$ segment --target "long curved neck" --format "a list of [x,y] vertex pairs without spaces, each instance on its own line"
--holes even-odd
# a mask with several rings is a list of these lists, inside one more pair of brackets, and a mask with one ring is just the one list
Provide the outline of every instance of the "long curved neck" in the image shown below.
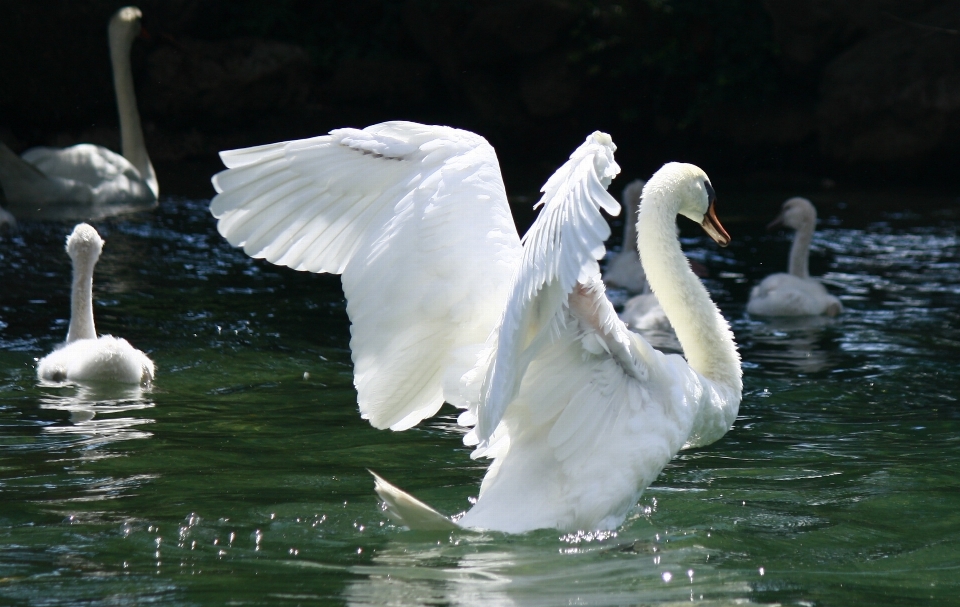
[[142,178],[154,194],[158,196],[158,182],[147,152],[135,94],[130,56],[130,46],[122,40],[110,37],[110,51],[115,91],[119,116],[122,155],[139,171]]
[[71,316],[67,339],[67,343],[82,339],[96,339],[96,333],[93,314],[92,293],[92,285],[93,271],[96,260],[85,256],[79,256],[73,260],[73,280],[71,296]]
[[647,278],[673,327],[690,366],[702,375],[716,382],[739,389],[741,382],[740,362],[732,332],[701,282],[692,271],[686,258],[683,254],[676,233],[677,203],[667,191],[650,191],[641,206],[638,227],[638,246]]
[[809,251],[814,231],[814,223],[806,223],[796,230],[790,253],[788,270],[789,274],[796,276],[803,279],[809,278],[809,271],[808,267]]

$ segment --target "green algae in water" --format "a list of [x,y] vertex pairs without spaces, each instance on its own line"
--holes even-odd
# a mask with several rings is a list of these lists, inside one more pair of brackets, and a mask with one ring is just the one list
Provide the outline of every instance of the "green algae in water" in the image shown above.
[[685,239],[685,249],[715,272],[705,282],[731,320],[744,358],[745,390],[739,420],[726,438],[706,448],[683,452],[663,472],[616,534],[417,534],[396,529],[380,511],[366,468],[374,469],[446,513],[462,511],[478,488],[486,465],[470,460],[452,408],[417,429],[401,433],[374,430],[357,415],[349,350],[349,328],[338,278],[298,273],[250,259],[220,239],[203,201],[166,199],[157,212],[96,223],[107,243],[94,280],[98,331],[123,336],[151,355],[158,367],[157,383],[149,390],[42,386],[35,380],[35,360],[64,338],[68,319],[70,266],[61,246],[71,225],[29,223],[0,241],[0,603],[18,605],[296,605],[322,604],[603,605],[685,603],[818,605],[951,603],[960,591],[960,261],[956,223],[938,221],[877,224],[858,229],[829,228],[816,233],[814,266],[848,310],[832,321],[760,321],[744,315],[747,291],[759,278],[785,265],[783,238],[758,235],[762,219],[738,226],[730,249],[719,251],[699,239]]

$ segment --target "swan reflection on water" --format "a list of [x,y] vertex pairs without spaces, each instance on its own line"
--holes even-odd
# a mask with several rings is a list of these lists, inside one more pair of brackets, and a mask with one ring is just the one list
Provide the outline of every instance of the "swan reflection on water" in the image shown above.
[[833,317],[821,316],[803,316],[801,317],[770,317],[761,322],[753,321],[748,326],[749,338],[741,343],[744,359],[756,364],[761,364],[766,371],[774,374],[787,372],[808,374],[829,370],[837,365],[836,354],[839,350],[839,346],[830,328],[842,322]]
[[[586,549],[575,541],[564,542],[559,553],[555,548],[555,537],[543,541],[553,545],[552,551],[536,541],[529,547],[515,546],[514,550],[481,549],[488,538],[458,538],[429,545],[419,543],[393,542],[378,551],[371,565],[349,567],[349,572],[359,576],[350,582],[343,593],[346,603],[354,607],[392,604],[415,605],[441,604],[499,606],[568,604],[573,589],[580,604],[632,604],[642,597],[644,603],[702,601],[701,582],[717,577],[716,569],[704,562],[707,556],[702,546],[690,546],[663,554],[649,542],[620,542],[613,536]],[[728,573],[725,580],[713,586],[712,593],[716,599],[718,590],[742,597],[751,591],[749,584]],[[580,551],[603,552],[606,556],[585,567],[579,555]],[[695,552],[702,564],[694,570],[683,566],[681,557],[688,559]],[[611,585],[610,580],[622,580]]]
[[[150,392],[139,385],[104,385],[74,385],[62,387],[63,394],[46,394],[39,399],[41,409],[69,412],[69,420],[43,427],[43,434],[63,436],[74,446],[98,445],[124,440],[149,438],[153,435],[139,427],[154,422],[152,418],[122,416],[116,418],[116,414],[152,408],[156,405],[144,396]],[[44,382],[40,386],[60,387],[64,385]]]

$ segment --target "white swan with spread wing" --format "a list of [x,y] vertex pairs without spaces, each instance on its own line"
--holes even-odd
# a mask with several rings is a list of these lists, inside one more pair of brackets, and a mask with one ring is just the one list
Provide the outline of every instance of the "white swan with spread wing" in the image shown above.
[[392,517],[417,529],[467,527],[519,533],[537,528],[610,529],[620,524],[641,493],[680,448],[714,442],[728,430],[736,417],[742,389],[739,358],[731,331],[683,256],[674,229],[678,212],[698,222],[722,245],[729,241],[713,211],[714,194],[706,174],[692,165],[668,163],[648,183],[639,223],[641,249],[651,284],[670,316],[688,359],[658,352],[621,322],[605,295],[598,264],[610,229],[599,209],[617,214],[620,206],[605,190],[619,169],[613,159],[615,147],[607,134],[595,132],[545,184],[540,215],[521,243],[512,220],[495,153],[483,137],[451,128],[395,122],[358,129],[338,129],[325,136],[222,153],[227,169],[213,178],[218,194],[210,204],[221,234],[251,255],[300,270],[341,273],[351,325],[351,345],[360,412],[377,428],[405,429],[434,414],[445,401],[466,409],[459,422],[474,427],[465,440],[477,446],[473,456],[493,458],[474,506],[455,523],[377,477],[376,486]]
[[101,253],[104,242],[94,228],[87,224],[78,224],[67,239],[66,250],[73,263],[73,281],[71,295],[71,316],[66,342],[38,362],[38,378],[49,381],[106,382],[134,384],[149,383],[154,377],[154,363],[142,352],[134,348],[124,339],[108,335],[97,337],[93,314],[92,287],[93,271]]
[[759,316],[814,316],[818,315],[835,316],[843,312],[843,306],[838,298],[828,293],[819,280],[810,277],[808,268],[809,250],[817,220],[817,214],[814,205],[806,198],[796,197],[786,201],[779,216],[770,223],[770,228],[781,224],[796,231],[789,256],[788,273],[778,273],[768,276],[758,285],[752,289],[747,307],[748,313]]
[[136,102],[130,58],[131,45],[140,31],[141,11],[135,7],[124,7],[115,13],[109,22],[108,31],[115,92],[120,122],[122,156],[99,145],[81,144],[66,148],[37,147],[29,149],[20,157],[0,142],[0,183],[8,203],[8,210],[17,216],[45,218],[98,217],[155,206],[158,195],[158,182],[147,152]]

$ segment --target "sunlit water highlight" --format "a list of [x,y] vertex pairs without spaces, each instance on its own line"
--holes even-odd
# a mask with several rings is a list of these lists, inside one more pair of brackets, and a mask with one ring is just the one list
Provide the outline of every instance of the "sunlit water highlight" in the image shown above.
[[470,460],[451,408],[423,427],[399,434],[372,429],[357,416],[348,346],[349,330],[338,278],[295,273],[249,259],[217,236],[204,201],[165,200],[156,212],[96,223],[107,243],[94,280],[98,331],[125,337],[156,360],[158,381],[149,390],[42,385],[35,378],[35,361],[63,339],[68,323],[70,266],[62,247],[71,225],[25,223],[17,233],[0,236],[0,603],[18,605],[308,605],[619,605],[683,603],[820,605],[955,603],[960,593],[960,250],[956,220],[893,218],[855,230],[836,220],[815,235],[813,267],[848,309],[836,320],[763,321],[744,314],[749,286],[786,264],[785,237],[761,234],[762,219],[729,227],[736,242],[722,252],[698,238],[684,238],[685,250],[712,270],[706,283],[733,324],[744,360],[745,394],[737,425],[723,440],[706,448],[682,453],[667,467],[620,530],[604,534],[417,534],[396,529],[380,512],[366,468],[374,469],[446,513],[462,511],[476,492],[485,464]]

